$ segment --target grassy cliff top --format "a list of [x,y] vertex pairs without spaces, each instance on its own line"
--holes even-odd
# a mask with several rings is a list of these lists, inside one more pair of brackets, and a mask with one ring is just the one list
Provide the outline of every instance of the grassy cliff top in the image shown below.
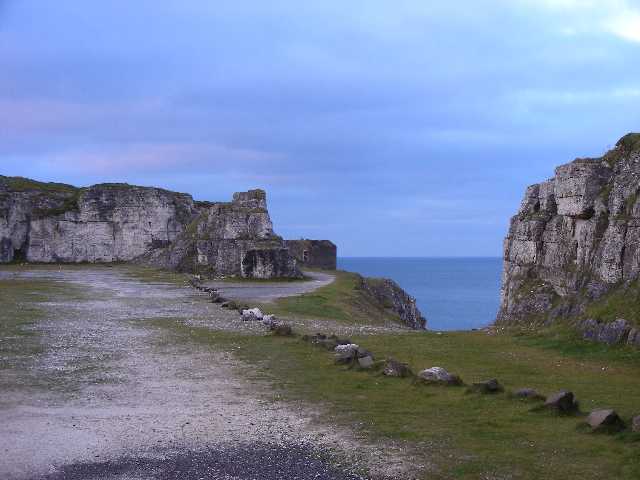
[[42,182],[22,177],[8,177],[0,175],[0,183],[6,186],[10,191],[25,192],[31,191],[49,193],[73,193],[80,189],[71,185],[61,183],[49,182]]

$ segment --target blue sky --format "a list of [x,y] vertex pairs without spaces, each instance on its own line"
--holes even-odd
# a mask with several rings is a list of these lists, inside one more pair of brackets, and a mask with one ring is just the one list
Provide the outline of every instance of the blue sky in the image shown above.
[[332,238],[343,256],[500,256],[509,217],[516,211],[525,186],[552,176],[553,168],[576,157],[600,155],[623,134],[640,129],[640,4],[631,1],[547,0],[460,0],[456,2],[349,0],[297,1],[111,0],[107,2],[20,0],[0,0],[0,173],[85,185],[113,180],[190,192],[198,199],[227,200],[234,191],[265,187],[277,232],[289,238]]

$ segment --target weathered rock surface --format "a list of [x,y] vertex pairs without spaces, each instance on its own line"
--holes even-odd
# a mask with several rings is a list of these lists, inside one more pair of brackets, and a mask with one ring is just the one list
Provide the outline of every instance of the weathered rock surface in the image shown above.
[[640,433],[640,415],[636,415],[632,420],[631,426],[632,432],[636,433]]
[[458,375],[452,374],[442,367],[432,367],[422,371],[418,374],[418,378],[424,383],[431,384],[437,384],[449,386],[455,386],[462,385],[462,381]]
[[600,322],[593,319],[588,319],[578,323],[578,329],[582,331],[584,339],[612,345],[627,343],[634,346],[637,329],[633,329],[629,323],[623,319],[619,319],[609,323]]
[[521,388],[513,392],[513,396],[520,399],[529,400],[546,400],[546,397],[538,393],[535,389],[529,388]]
[[587,423],[594,432],[607,432],[612,433],[620,431],[625,428],[625,424],[615,411],[611,409],[603,409],[592,411],[587,418]]
[[[504,266],[502,278],[501,306],[496,320],[497,324],[527,324],[549,323],[559,318],[583,316],[588,305],[617,288],[625,288],[638,279],[640,270],[640,134],[629,134],[621,139],[614,149],[599,159],[578,159],[569,164],[557,167],[554,178],[528,188],[517,215],[512,218],[504,246]],[[624,342],[617,325],[614,330],[603,331],[602,339],[608,342]]]
[[390,279],[362,277],[360,288],[365,291],[379,302],[383,306],[399,316],[404,324],[414,329],[425,329],[427,321],[422,315],[417,306],[415,298],[409,295],[394,281]]
[[286,240],[284,245],[290,250],[291,255],[295,257],[299,265],[310,268],[317,268],[329,270],[335,270],[337,267],[337,248],[335,244],[328,240],[317,240],[302,239],[298,240]]
[[235,275],[252,278],[299,277],[300,273],[282,238],[274,234],[266,203],[266,193],[261,190],[236,193],[229,203],[195,202],[190,195],[149,187],[141,187],[124,184],[104,184],[81,188],[60,184],[41,183],[26,179],[0,176],[0,263],[19,261],[51,263],[58,262],[78,263],[121,262],[136,261],[187,272],[199,272],[214,276]]
[[573,393],[569,391],[561,391],[548,397],[544,404],[546,408],[558,411],[559,413],[568,414],[576,412],[578,410],[578,406]]
[[485,381],[473,383],[469,390],[472,392],[483,394],[493,394],[503,392],[504,390],[503,386],[499,383],[497,379],[491,379]]
[[404,378],[413,376],[413,373],[408,365],[408,364],[400,362],[394,359],[388,359],[384,365],[383,374],[386,376]]

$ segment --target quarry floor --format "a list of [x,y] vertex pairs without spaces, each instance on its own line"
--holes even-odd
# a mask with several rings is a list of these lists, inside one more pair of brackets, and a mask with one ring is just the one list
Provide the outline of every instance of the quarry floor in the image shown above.
[[[231,346],[214,348],[187,340],[176,341],[171,325],[180,324],[263,336],[262,325],[243,323],[237,313],[225,310],[185,285],[180,277],[170,279],[128,267],[0,267],[0,478],[4,480],[147,479],[311,479],[404,478],[405,459],[388,445],[372,442],[349,428],[332,424],[317,407],[281,400],[270,387],[269,378],[238,360]],[[303,283],[326,282],[326,278]]]

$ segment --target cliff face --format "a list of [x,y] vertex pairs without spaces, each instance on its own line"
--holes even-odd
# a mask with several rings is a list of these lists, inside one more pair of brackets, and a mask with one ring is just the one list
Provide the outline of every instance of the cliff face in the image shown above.
[[421,330],[426,328],[427,321],[422,315],[416,304],[416,300],[405,292],[397,283],[390,279],[362,277],[360,288],[365,291],[383,306],[398,315],[403,323],[413,329]]
[[47,184],[19,178],[0,177],[0,264],[18,260],[32,262],[110,262],[127,261],[146,262],[180,270],[218,275],[238,275],[257,278],[269,278],[281,276],[300,276],[295,261],[290,257],[282,239],[274,234],[266,205],[266,194],[260,190],[236,193],[231,203],[194,202],[191,196],[161,189],[117,184],[103,184],[81,189],[61,184]]
[[613,150],[598,159],[579,159],[557,168],[552,179],[528,188],[517,215],[512,218],[504,246],[504,267],[502,280],[501,305],[497,320],[497,324],[534,323],[548,323],[560,318],[580,318],[588,314],[590,305],[616,290],[627,288],[637,280],[640,272],[640,134],[629,134],[621,139]]
[[259,189],[235,194],[231,203],[199,203],[198,213],[180,234],[174,243],[164,249],[149,253],[144,260],[159,266],[185,271],[194,271],[216,275],[238,275],[250,278],[300,277],[295,260],[289,253],[282,238],[275,234],[267,209],[265,192]]

